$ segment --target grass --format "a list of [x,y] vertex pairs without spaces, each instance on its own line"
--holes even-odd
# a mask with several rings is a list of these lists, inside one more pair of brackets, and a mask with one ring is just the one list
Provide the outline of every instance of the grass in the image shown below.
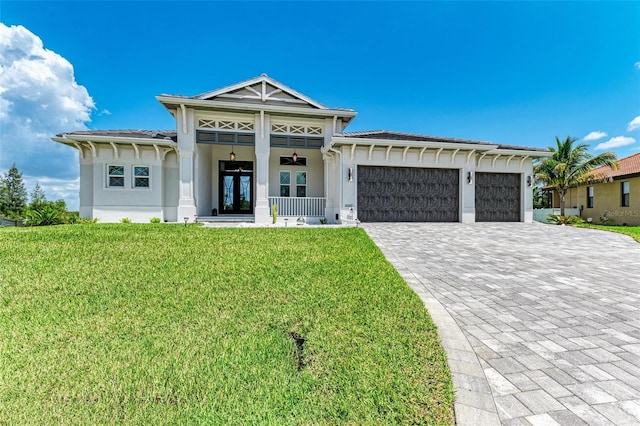
[[602,225],[588,224],[586,223],[581,225],[581,227],[604,230],[614,232],[625,234],[630,236],[640,243],[640,226],[628,226],[606,225]]
[[219,229],[174,225],[113,224],[0,229],[0,424],[430,424],[453,424],[453,386],[436,330],[423,305],[361,229],[241,229]]

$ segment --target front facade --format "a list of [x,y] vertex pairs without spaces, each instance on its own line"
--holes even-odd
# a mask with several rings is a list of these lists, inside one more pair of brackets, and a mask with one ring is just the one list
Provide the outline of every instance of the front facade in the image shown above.
[[61,134],[52,140],[78,149],[80,165],[80,216],[98,218],[103,222],[117,222],[126,217],[135,222],[148,222],[153,216],[168,222],[237,218],[264,224],[272,222],[272,211],[277,210],[278,221],[303,218],[307,222],[342,223],[352,221],[428,221],[469,223],[479,221],[532,221],[532,159],[548,155],[546,150],[501,145],[477,141],[435,137],[387,131],[344,132],[356,114],[354,110],[329,108],[264,75],[253,79],[193,97],[162,95],[156,98],[176,120],[176,131],[86,131]]
[[[565,204],[567,208],[577,209],[581,217],[589,222],[598,224],[605,223],[611,224],[636,226],[640,225],[640,153],[618,160],[618,170],[607,166],[600,167],[592,171],[592,177],[586,184],[570,189],[565,195]],[[560,208],[560,197],[556,191],[552,191],[552,207]]]

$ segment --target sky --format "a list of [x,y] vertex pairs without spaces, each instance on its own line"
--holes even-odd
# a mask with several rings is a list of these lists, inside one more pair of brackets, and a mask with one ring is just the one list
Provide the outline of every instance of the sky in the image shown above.
[[555,137],[574,137],[589,145],[592,155],[611,150],[621,158],[640,152],[640,2],[518,2],[512,1],[358,2],[242,2],[12,1],[0,0],[0,174],[15,164],[23,174],[29,193],[37,181],[51,200],[64,199],[71,210],[78,210],[79,167],[77,150],[51,141],[57,133],[88,129],[175,129],[174,119],[154,98],[161,94],[195,95],[265,74],[331,108],[352,108],[359,113],[346,131],[381,129],[543,148],[555,145]]

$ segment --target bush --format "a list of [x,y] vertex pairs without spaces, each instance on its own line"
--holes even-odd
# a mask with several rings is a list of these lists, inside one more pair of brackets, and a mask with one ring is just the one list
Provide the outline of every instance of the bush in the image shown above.
[[584,220],[578,216],[562,216],[560,215],[548,214],[547,219],[550,223],[560,225],[571,225],[580,224],[584,223]]
[[25,217],[23,220],[24,224],[30,226],[42,226],[55,225],[63,223],[62,217],[61,217],[64,212],[58,211],[54,206],[50,205],[45,205],[38,210],[27,209],[25,213]]
[[126,217],[125,217],[121,219],[120,222],[125,224],[129,224],[131,223],[131,219],[130,219]]
[[327,219],[326,217],[322,217],[318,220],[320,220],[320,224],[327,224]]
[[158,217],[153,217],[150,219],[150,223],[161,223],[161,219]]
[[99,218],[78,218],[76,222],[78,224],[96,224],[99,220]]

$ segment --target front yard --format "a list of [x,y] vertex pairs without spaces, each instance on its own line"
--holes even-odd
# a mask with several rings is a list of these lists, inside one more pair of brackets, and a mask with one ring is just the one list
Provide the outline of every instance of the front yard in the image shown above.
[[326,229],[208,229],[192,225],[80,225],[0,230],[0,424],[364,424],[453,424],[453,386],[434,326],[422,304],[361,229]]

